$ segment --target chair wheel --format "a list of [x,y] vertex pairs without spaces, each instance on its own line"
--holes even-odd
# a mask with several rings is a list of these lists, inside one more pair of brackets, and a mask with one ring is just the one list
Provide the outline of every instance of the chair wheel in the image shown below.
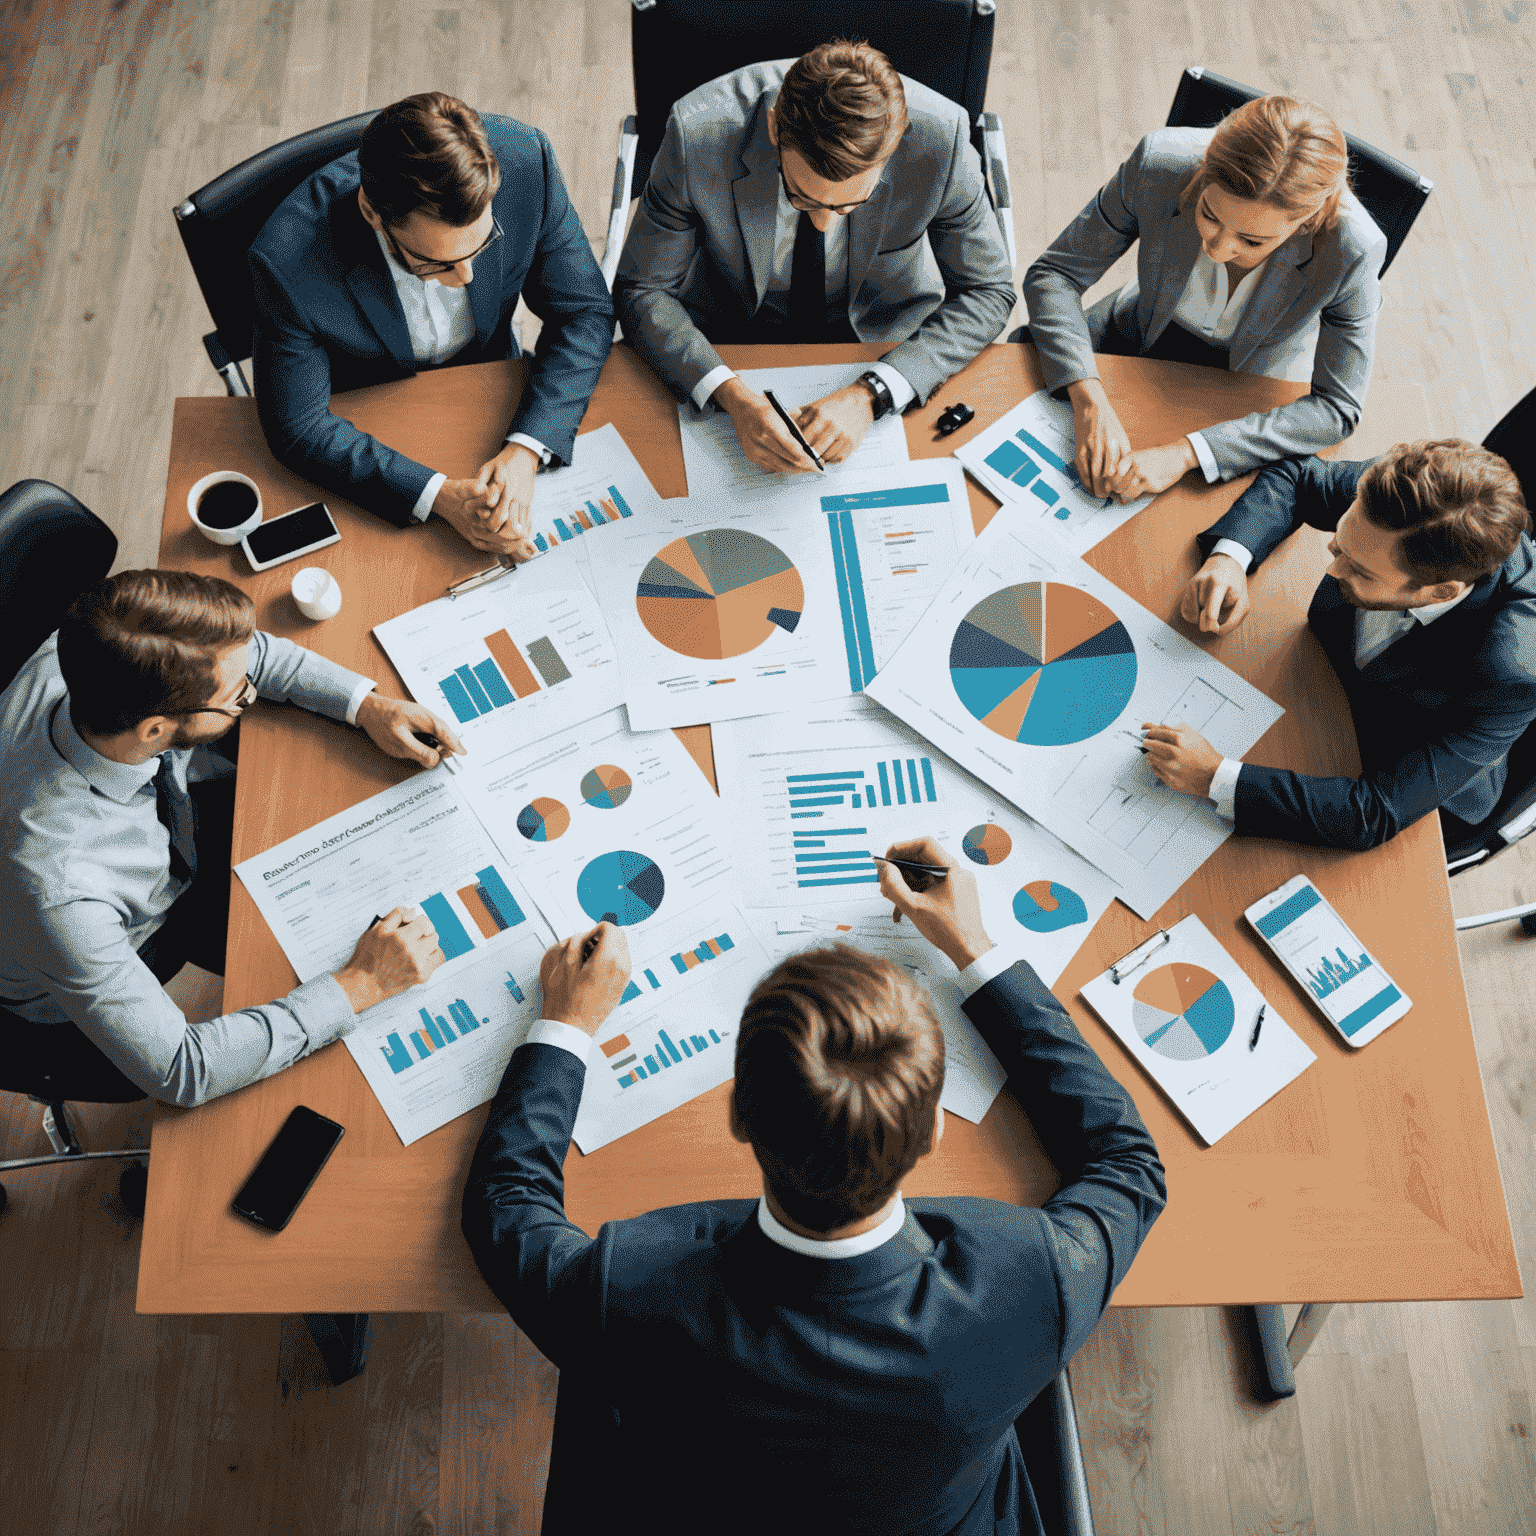
[[147,1191],[147,1165],[136,1162],[125,1168],[120,1177],[119,1192],[124,1207],[135,1217],[142,1218],[145,1211]]
[[1536,913],[1528,913],[1520,919],[1521,926],[1525,933],[1532,935],[1536,935]]

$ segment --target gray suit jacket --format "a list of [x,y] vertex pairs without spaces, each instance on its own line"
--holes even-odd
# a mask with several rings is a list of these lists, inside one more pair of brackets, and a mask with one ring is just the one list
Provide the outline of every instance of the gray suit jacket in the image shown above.
[[[1111,324],[1146,351],[1167,328],[1199,254],[1200,242],[1192,210],[1180,213],[1178,195],[1200,164],[1214,129],[1161,129],[1145,136],[1107,184],[1028,270],[1022,287],[1047,387],[1058,392],[1077,380],[1098,376],[1093,357]],[[1283,457],[1312,455],[1346,438],[1358,424],[1372,366],[1376,314],[1381,302],[1378,281],[1387,239],[1354,197],[1345,196],[1338,225],[1316,237],[1299,230],[1271,255],[1230,342],[1230,368],[1237,372],[1264,373],[1280,343],[1316,325],[1318,332],[1310,394],[1288,405],[1201,429],[1225,479]],[[1137,280],[1084,313],[1081,297],[1138,238]]]
[[[720,77],[676,102],[618,265],[613,299],[628,342],[681,397],[722,362],[710,341],[741,340],[762,301],[770,278],[779,188],[777,157],[768,135],[768,115],[792,59],[757,64]],[[848,215],[848,321],[861,341],[898,343],[886,357],[924,400],[1001,333],[1014,302],[1011,272],[962,109],[925,87],[903,76],[910,126],[885,168],[871,200]],[[943,283],[924,270],[926,244],[931,244]]]

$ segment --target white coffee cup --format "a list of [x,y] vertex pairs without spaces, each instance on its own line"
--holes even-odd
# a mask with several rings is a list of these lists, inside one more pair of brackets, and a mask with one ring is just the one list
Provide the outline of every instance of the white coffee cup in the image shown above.
[[[194,525],[212,542],[227,546],[234,545],[258,527],[262,521],[263,513],[260,489],[252,479],[240,472],[225,470],[205,475],[194,484],[188,493],[187,504],[189,516]],[[211,527],[202,521],[198,513],[198,503],[206,492],[216,484],[232,482],[249,487],[256,497],[256,508],[244,521],[232,527]]]
[[318,567],[305,567],[296,572],[291,584],[291,591],[296,604],[304,617],[317,621],[332,618],[342,606],[342,593],[339,585],[329,571]]

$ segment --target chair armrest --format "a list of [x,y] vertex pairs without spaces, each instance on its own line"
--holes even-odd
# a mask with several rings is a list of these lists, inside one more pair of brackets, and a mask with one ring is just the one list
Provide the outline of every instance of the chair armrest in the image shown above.
[[203,342],[211,363],[224,382],[229,396],[234,397],[248,397],[252,393],[239,363],[231,358],[220,341],[216,331],[203,336]]
[[1013,218],[1005,136],[1001,119],[995,113],[982,113],[976,123],[981,133],[983,150],[982,155],[984,172],[1011,268],[1017,269],[1018,257]]
[[611,292],[624,237],[628,212],[633,190],[632,185],[638,142],[637,117],[630,114],[622,120],[619,149],[616,162],[611,209],[601,270],[606,284]]

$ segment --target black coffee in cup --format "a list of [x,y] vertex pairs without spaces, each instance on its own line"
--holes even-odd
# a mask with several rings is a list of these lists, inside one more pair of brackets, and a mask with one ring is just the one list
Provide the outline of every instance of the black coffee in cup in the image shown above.
[[197,502],[197,517],[207,527],[218,529],[234,528],[244,522],[255,512],[258,502],[257,494],[250,486],[238,481],[217,482],[206,489]]

